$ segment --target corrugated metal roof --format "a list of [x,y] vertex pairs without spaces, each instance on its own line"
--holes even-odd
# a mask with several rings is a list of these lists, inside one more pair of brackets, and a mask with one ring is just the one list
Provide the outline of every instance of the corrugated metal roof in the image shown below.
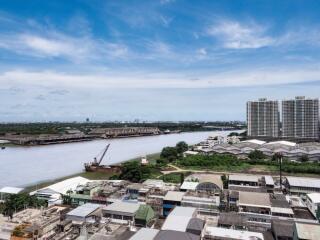
[[164,200],[171,201],[181,202],[182,199],[185,194],[184,192],[172,191],[168,191],[164,198]]
[[136,213],[140,206],[140,204],[138,203],[127,202],[117,201],[107,206],[103,207],[103,210],[107,211],[120,212],[130,213],[132,214]]
[[74,216],[81,217],[85,217],[89,215],[100,208],[102,206],[98,204],[88,203],[87,203],[85,204],[80,206],[76,208],[68,213],[67,212],[67,216]]
[[182,185],[181,184],[180,189],[185,190],[196,190],[197,185],[198,187],[199,182],[184,181]]
[[193,219],[195,212],[196,214],[196,208],[190,207],[182,207],[176,206],[172,211],[167,217],[162,227],[162,230],[169,230],[180,231],[185,232],[189,222],[192,217]]
[[320,188],[320,179],[311,178],[295,177],[286,177],[287,180],[290,186],[301,187],[307,187],[316,188]]
[[138,232],[133,235],[129,240],[153,240],[156,235],[158,234],[159,230],[155,229],[147,228],[141,228]]
[[22,190],[23,192],[23,188],[11,187],[4,187],[0,189],[1,194],[2,193],[11,194],[17,194],[21,192]]

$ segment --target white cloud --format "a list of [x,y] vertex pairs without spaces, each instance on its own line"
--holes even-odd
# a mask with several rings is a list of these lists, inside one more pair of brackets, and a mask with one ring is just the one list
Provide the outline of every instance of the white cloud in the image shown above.
[[[136,72],[132,71],[124,72],[104,72],[88,74],[77,74],[52,71],[42,71],[36,72],[34,71],[16,70],[4,72],[0,75],[0,82],[2,86],[13,86],[11,85],[28,86],[60,87],[83,88],[97,88],[101,89],[116,88],[193,88],[250,86],[260,86],[299,83],[315,81],[320,81],[320,68],[315,66],[311,67],[291,67],[289,66],[284,68],[276,67],[266,69],[244,70],[240,71],[213,73],[203,73],[196,76],[197,82],[186,73],[172,72]],[[195,76],[193,72],[191,76]]]
[[118,58],[127,57],[129,53],[129,48],[125,45],[101,40],[97,39],[93,39],[87,36],[81,37],[73,37],[53,31],[41,34],[25,33],[20,33],[2,36],[0,36],[0,47],[19,54],[24,55],[43,58],[53,58],[58,57],[65,58],[74,62],[79,62],[109,58]]
[[274,44],[275,40],[271,37],[266,35],[266,29],[263,27],[253,23],[245,25],[235,21],[223,20],[224,21],[219,21],[212,25],[207,29],[207,34],[215,37],[220,40],[225,48],[235,49],[258,48],[269,46]]

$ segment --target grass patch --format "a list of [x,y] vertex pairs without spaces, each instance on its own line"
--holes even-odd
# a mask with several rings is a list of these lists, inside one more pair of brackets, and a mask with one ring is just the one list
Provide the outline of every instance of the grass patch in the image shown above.
[[182,175],[185,175],[185,173],[169,173],[171,174],[167,174],[162,176],[162,180],[165,182],[176,183],[181,183],[182,179]]

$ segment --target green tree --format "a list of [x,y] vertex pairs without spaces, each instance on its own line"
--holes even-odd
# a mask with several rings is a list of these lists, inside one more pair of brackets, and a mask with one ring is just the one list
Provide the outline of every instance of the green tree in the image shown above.
[[308,162],[309,161],[309,157],[306,155],[304,155],[300,157],[299,160],[301,162]]
[[267,157],[263,154],[264,153],[258,150],[253,150],[255,151],[250,152],[248,156],[251,160],[259,160],[264,159]]
[[176,146],[176,150],[179,154],[183,154],[182,153],[188,150],[188,144],[186,142],[182,141],[181,141],[177,143]]
[[123,180],[128,180],[134,182],[138,182],[142,179],[142,175],[141,166],[137,161],[131,161],[124,163],[122,166],[121,174],[120,174],[119,178]]
[[232,132],[228,135],[229,137],[234,136],[239,136],[239,133],[235,132]]
[[177,159],[178,155],[177,149],[174,147],[166,147],[162,149],[160,156],[162,158],[164,158],[171,162]]

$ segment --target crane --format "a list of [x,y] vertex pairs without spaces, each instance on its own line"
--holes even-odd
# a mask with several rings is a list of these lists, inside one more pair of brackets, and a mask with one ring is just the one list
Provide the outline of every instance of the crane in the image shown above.
[[98,166],[100,165],[106,153],[107,152],[110,145],[109,143],[105,148],[99,160],[98,161],[96,156],[94,159],[93,165]]

